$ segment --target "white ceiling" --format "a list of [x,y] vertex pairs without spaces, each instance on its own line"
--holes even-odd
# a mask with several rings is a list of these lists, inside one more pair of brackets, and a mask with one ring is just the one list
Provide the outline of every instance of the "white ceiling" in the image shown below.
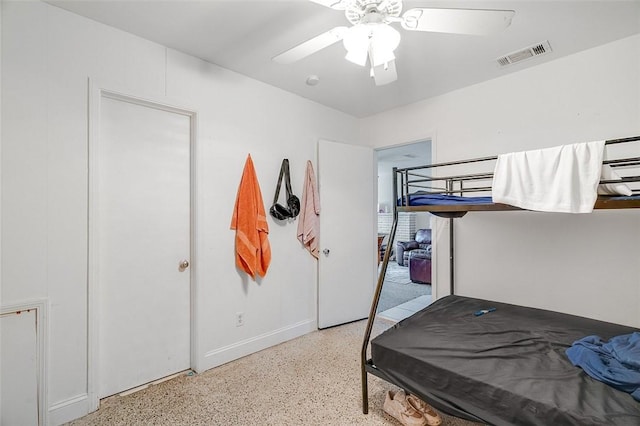
[[410,167],[414,165],[423,165],[431,162],[431,145],[430,141],[422,141],[413,143],[395,146],[388,148],[376,150],[376,157],[380,171],[380,168],[389,170],[393,167]]
[[[438,7],[515,10],[516,14],[510,27],[500,34],[485,36],[475,36],[403,31],[398,27],[402,35],[400,46],[396,51],[398,80],[388,85],[376,87],[367,70],[345,60],[343,43],[337,43],[290,66],[272,62],[272,57],[306,40],[337,26],[349,25],[343,13],[305,0],[162,0],[47,0],[52,4],[189,54],[357,117],[364,117],[504,75],[635,34],[640,32],[640,0],[606,1],[575,0],[563,1],[541,0],[438,0],[404,1],[404,10],[414,7]],[[498,67],[496,58],[545,40],[550,42],[552,53],[503,68]],[[308,75],[318,75],[320,83],[313,87],[305,84]]]

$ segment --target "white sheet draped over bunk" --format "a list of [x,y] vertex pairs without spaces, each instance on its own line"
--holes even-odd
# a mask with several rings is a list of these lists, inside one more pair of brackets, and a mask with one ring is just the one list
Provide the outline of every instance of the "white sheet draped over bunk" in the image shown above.
[[604,140],[560,146],[544,149],[504,154],[499,156],[495,167],[492,188],[493,202],[507,204],[529,210],[572,213],[588,213],[592,211],[596,201],[604,153]]

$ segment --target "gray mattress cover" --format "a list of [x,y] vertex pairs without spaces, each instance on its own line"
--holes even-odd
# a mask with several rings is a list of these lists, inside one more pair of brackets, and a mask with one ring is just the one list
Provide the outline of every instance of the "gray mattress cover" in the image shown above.
[[[495,425],[640,425],[640,405],[630,395],[612,388],[590,377],[568,360],[564,351],[576,340],[593,333],[605,339],[638,330],[629,327],[555,312],[459,296],[446,296],[371,340],[372,363],[392,382],[423,398],[445,412]],[[473,315],[477,310],[495,308],[494,312],[478,316]]]

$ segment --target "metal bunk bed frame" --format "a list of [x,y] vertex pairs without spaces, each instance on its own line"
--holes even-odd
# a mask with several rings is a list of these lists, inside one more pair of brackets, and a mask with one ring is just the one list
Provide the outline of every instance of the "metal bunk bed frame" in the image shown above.
[[[491,192],[491,186],[476,186],[466,187],[465,183],[473,181],[492,180],[493,172],[436,177],[419,174],[417,170],[427,170],[441,167],[484,162],[497,160],[498,156],[491,156],[464,160],[398,169],[393,167],[393,200],[399,200],[399,195],[403,201],[399,207],[396,201],[393,208],[393,221],[389,236],[388,244],[392,244],[396,235],[399,212],[430,212],[449,219],[449,248],[450,294],[455,294],[454,261],[455,250],[454,243],[454,219],[462,217],[469,211],[513,211],[522,209],[504,204],[474,204],[409,206],[409,188],[430,189],[429,193],[450,195],[457,194]],[[392,250],[389,246],[384,254],[370,311],[361,350],[362,407],[363,413],[368,414],[368,373],[373,374],[392,384],[394,382],[374,365],[372,360],[367,359],[367,352],[387,268]],[[640,208],[640,198],[626,199],[599,196],[593,209],[617,209]],[[629,157],[602,161],[614,167],[640,166],[640,157]],[[629,176],[616,180],[601,180],[600,184],[640,182],[640,176]],[[604,145],[612,145],[640,141],[640,136],[606,140]],[[430,186],[421,186],[425,183],[431,184],[438,181],[444,181],[445,188],[434,188]],[[640,194],[640,190],[634,188],[633,196]],[[401,194],[398,194],[399,183],[401,188]]]

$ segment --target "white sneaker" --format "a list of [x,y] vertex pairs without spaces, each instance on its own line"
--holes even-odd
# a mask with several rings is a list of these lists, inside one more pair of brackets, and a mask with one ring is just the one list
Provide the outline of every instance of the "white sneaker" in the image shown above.
[[409,403],[403,390],[401,390],[394,394],[390,391],[387,392],[383,407],[384,411],[396,419],[402,424],[406,426],[428,426],[427,419],[420,412]]

